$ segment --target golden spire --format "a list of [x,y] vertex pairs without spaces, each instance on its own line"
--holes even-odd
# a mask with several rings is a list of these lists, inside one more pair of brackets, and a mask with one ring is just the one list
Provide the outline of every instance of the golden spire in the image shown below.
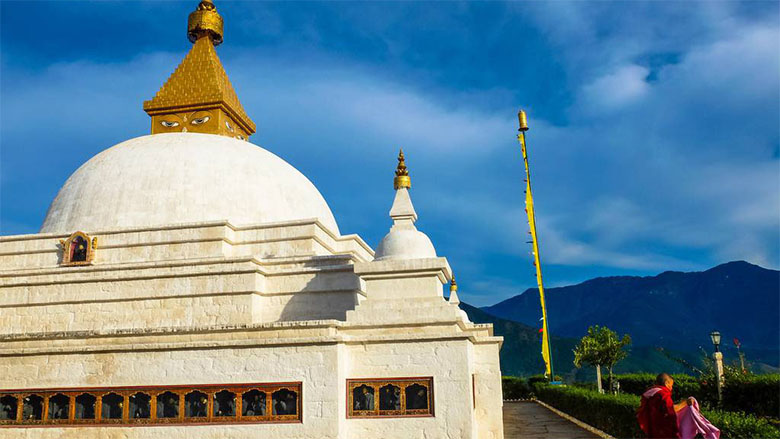
[[202,0],[196,9],[189,15],[188,22],[188,38],[193,43],[203,36],[210,36],[215,47],[223,42],[223,19],[217,12],[212,0]]
[[411,188],[411,182],[407,168],[405,164],[405,160],[404,155],[402,149],[400,149],[398,157],[398,164],[397,168],[395,172],[396,177],[394,179],[394,188],[397,190],[403,188],[407,189]]
[[450,285],[450,293],[457,292],[458,288],[455,278],[454,274],[453,274]]
[[190,14],[188,22],[188,38],[195,44],[180,64],[152,100],[144,102],[143,108],[152,118],[152,134],[176,132],[191,132],[217,134],[245,140],[256,131],[256,127],[244,110],[216,53],[215,46],[223,41],[223,21],[211,0],[202,0],[194,12]]

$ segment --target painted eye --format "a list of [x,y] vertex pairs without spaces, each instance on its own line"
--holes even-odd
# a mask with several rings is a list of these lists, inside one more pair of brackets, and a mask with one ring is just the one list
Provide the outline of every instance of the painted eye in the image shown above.
[[208,116],[203,116],[205,117],[193,119],[191,122],[192,125],[199,125],[205,123],[210,120],[210,117]]
[[239,135],[236,137],[240,140],[245,140],[245,138],[243,136]]
[[226,127],[230,132],[234,132],[234,130],[232,126],[226,121],[225,122]]
[[168,128],[173,127],[175,127],[179,125],[179,123],[174,121],[173,122],[169,121],[161,121],[161,125]]

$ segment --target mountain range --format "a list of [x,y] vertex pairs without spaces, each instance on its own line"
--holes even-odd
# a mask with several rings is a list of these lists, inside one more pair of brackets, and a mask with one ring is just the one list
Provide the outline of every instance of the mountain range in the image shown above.
[[[780,272],[741,261],[724,263],[706,271],[688,273],[668,271],[655,276],[640,277],[634,276],[601,277],[570,286],[546,289],[546,295],[554,359],[557,364],[556,373],[580,375],[585,372],[573,368],[571,351],[590,325],[601,325],[632,337],[633,342],[630,356],[616,369],[621,372],[683,371],[683,366],[668,357],[682,358],[694,364],[701,363],[702,350],[711,352],[710,332],[717,329],[722,335],[722,349],[726,358],[737,359],[732,340],[737,337],[742,343],[744,351],[757,370],[772,370],[780,365]],[[542,366],[538,333],[540,313],[538,290],[529,289],[520,294],[497,304],[479,309],[462,303],[462,307],[473,321],[480,323],[493,323],[495,333],[505,337],[501,355],[504,374],[527,375],[540,372]]]

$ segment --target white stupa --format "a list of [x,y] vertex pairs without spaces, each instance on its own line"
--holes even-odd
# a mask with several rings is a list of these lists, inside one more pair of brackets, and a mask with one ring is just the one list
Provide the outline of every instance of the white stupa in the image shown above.
[[244,111],[216,55],[215,46],[222,42],[222,20],[211,1],[203,0],[189,18],[189,35],[194,47],[155,97],[143,106],[152,118],[152,134],[125,141],[96,155],[72,174],[54,199],[39,234],[0,237],[0,433],[3,438],[410,438],[503,438],[501,384],[498,353],[503,339],[493,336],[492,325],[472,324],[459,308],[453,280],[449,302],[443,296],[443,286],[454,279],[447,259],[438,256],[430,239],[415,227],[416,214],[409,193],[412,184],[401,154],[396,174],[391,228],[375,252],[357,235],[342,235],[326,200],[306,177],[282,159],[247,141],[256,128]]

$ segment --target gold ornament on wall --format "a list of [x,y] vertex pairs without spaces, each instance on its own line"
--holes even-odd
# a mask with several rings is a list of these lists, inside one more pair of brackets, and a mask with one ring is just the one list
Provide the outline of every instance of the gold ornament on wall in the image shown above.
[[61,265],[67,266],[84,265],[89,265],[94,262],[95,254],[98,247],[98,242],[97,237],[91,237],[82,231],[77,231],[72,234],[66,239],[60,240],[60,244],[62,248],[62,260]]

